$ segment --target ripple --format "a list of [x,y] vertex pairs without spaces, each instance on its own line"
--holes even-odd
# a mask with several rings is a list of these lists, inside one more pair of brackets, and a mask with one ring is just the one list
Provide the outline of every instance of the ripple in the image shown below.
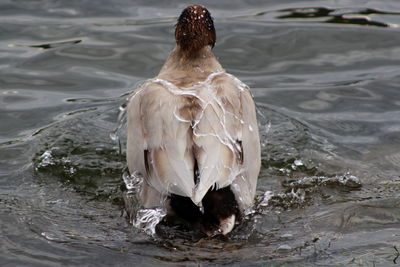
[[385,155],[385,159],[392,164],[394,165],[392,166],[400,167],[400,153],[392,153],[394,154]]
[[400,16],[400,12],[388,12],[369,8],[365,9],[346,9],[348,8],[337,9],[321,7],[310,7],[308,8],[294,8],[279,10],[278,13],[285,13],[287,14],[277,16],[278,19],[291,20],[302,19],[302,21],[314,21],[321,18],[326,19],[322,21],[326,23],[340,24],[355,25],[364,26],[387,27],[398,27],[398,25],[375,20],[373,18],[374,15],[394,16]]
[[73,45],[78,44],[82,42],[83,41],[79,39],[77,40],[60,41],[48,43],[35,45],[29,45],[29,47],[36,48],[46,49],[50,49],[60,47]]
[[350,231],[356,227],[358,228],[369,229],[376,227],[381,227],[385,224],[385,227],[395,227],[400,225],[400,209],[393,209],[393,207],[400,205],[399,201],[395,199],[390,200],[374,201],[361,203],[347,208],[342,211],[340,216],[336,222],[333,222],[340,228],[344,230]]
[[139,0],[133,4],[126,0],[112,1],[101,0],[95,5],[80,1],[2,1],[0,53],[2,58],[0,81],[3,90],[0,94],[1,150],[0,223],[2,231],[1,265],[113,265],[117,262],[121,265],[294,265],[369,265],[386,266],[392,264],[397,254],[393,246],[399,239],[399,131],[400,119],[398,94],[400,56],[398,28],[400,24],[399,10],[397,1],[369,1],[361,5],[343,1],[330,1],[330,7],[316,6],[313,2],[221,1],[208,3],[219,35],[215,51],[226,69],[251,85],[263,116],[260,120],[263,138],[262,167],[258,183],[258,199],[263,205],[248,214],[228,237],[208,239],[187,228],[160,224],[154,237],[135,231],[126,216],[121,216],[123,201],[120,186],[125,157],[117,142],[109,139],[109,133],[115,130],[118,107],[125,93],[135,87],[136,82],[156,75],[173,45],[173,24],[183,4],[179,1],[159,2]]
[[[90,112],[86,112],[75,117],[52,125],[37,135],[38,142],[42,144],[41,149],[35,157],[34,160],[35,171],[37,178],[45,182],[49,179],[55,179],[67,185],[84,194],[91,194],[97,197],[109,197],[121,199],[120,196],[115,195],[119,187],[121,174],[124,167],[119,154],[118,146],[109,139],[109,134],[113,128],[113,124],[107,121],[110,114],[97,110]],[[96,131],[95,137],[91,132]],[[79,135],[74,134],[79,131]]]
[[307,110],[324,110],[329,109],[332,105],[328,102],[320,100],[310,100],[300,103],[298,106],[301,108]]

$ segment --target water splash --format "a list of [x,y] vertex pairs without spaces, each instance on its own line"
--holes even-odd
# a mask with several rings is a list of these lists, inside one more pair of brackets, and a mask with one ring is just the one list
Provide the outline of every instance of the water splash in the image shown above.
[[291,188],[306,188],[318,186],[342,186],[354,189],[361,188],[362,184],[359,178],[349,173],[343,175],[339,175],[331,177],[319,176],[305,177],[300,179],[296,181],[292,181],[284,182],[283,186]]
[[300,160],[296,159],[291,166],[292,169],[295,170],[299,167],[304,166],[304,163]]
[[[271,127],[271,121],[269,121],[265,115],[261,110],[261,109],[257,104],[255,101],[256,106],[256,110],[258,117],[258,126],[260,138],[261,147],[264,148],[267,146],[267,137],[270,131]],[[254,100],[254,96],[252,94],[252,96]]]
[[165,207],[158,207],[151,209],[144,209],[141,204],[140,195],[142,189],[142,185],[144,181],[143,175],[138,172],[134,172],[133,174],[129,174],[128,172],[124,172],[123,176],[123,180],[127,190],[125,191],[123,195],[125,203],[125,208],[128,214],[130,222],[133,226],[139,230],[144,232],[149,235],[154,235],[156,231],[156,227],[161,220],[165,217],[167,213]]
[[40,168],[49,166],[50,165],[54,165],[55,163],[53,158],[52,151],[50,150],[46,150],[39,158],[40,161],[37,166],[36,169],[40,169]]
[[121,135],[122,129],[125,129],[126,127],[127,115],[126,115],[128,100],[127,98],[126,101],[124,103],[120,105],[119,109],[119,113],[117,121],[117,125],[115,129],[109,134],[110,139],[115,142],[118,143],[119,153],[122,154]]
[[282,187],[286,188],[285,192],[276,193],[271,191],[264,192],[264,194],[257,197],[255,210],[260,213],[265,213],[267,208],[274,208],[278,207],[286,209],[287,208],[301,206],[310,201],[312,197],[312,193],[318,192],[318,189],[325,187],[338,187],[347,188],[351,190],[356,190],[362,186],[360,179],[349,173],[345,173],[347,174],[330,177],[320,176],[304,177],[294,181],[286,181],[282,183]]
[[353,188],[358,188],[362,186],[361,182],[359,178],[353,175],[351,175],[348,171],[345,175],[337,177],[339,178],[337,179],[339,183],[345,186]]
[[269,202],[274,195],[272,191],[266,191],[263,195],[258,205],[258,206],[265,207],[269,205]]
[[128,191],[128,193],[133,194],[139,193],[141,189],[143,181],[143,176],[139,172],[135,172],[132,174],[127,173],[129,172],[124,172],[122,177],[126,187]]
[[273,208],[280,207],[285,209],[287,208],[300,206],[306,203],[306,199],[307,191],[301,188],[292,188],[291,190],[285,193],[275,193],[271,191],[266,191],[263,195],[258,197],[256,207],[255,207],[257,212],[262,214],[266,211],[266,208]]
[[143,178],[140,174],[136,172],[131,175],[128,171],[125,171],[122,176],[125,186],[127,190],[123,192],[123,196],[125,204],[125,209],[128,215],[129,220],[132,224],[136,219],[137,213],[141,207],[140,193],[142,188]]
[[154,236],[156,231],[156,227],[160,222],[167,214],[166,209],[162,207],[155,207],[157,208],[149,209],[139,209],[136,214],[136,218],[132,223],[136,228],[140,230],[145,232],[146,234]]
[[117,120],[117,126],[109,134],[110,139],[115,142],[118,143],[119,149],[120,154],[122,154],[122,150],[126,148],[123,146],[123,142],[120,141],[123,140],[125,136],[127,123],[127,109],[129,101],[132,98],[130,97],[134,97],[142,90],[140,89],[144,82],[143,81],[139,81],[132,87],[136,88],[140,88],[137,90],[132,94],[128,94],[128,98],[124,93],[125,98],[123,103],[119,106],[119,112]]

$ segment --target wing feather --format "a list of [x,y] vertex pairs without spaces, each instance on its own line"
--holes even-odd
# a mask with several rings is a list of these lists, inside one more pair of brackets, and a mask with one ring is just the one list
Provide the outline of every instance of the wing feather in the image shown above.
[[[153,190],[148,196],[155,197],[171,193],[191,198],[194,203],[199,204],[210,188],[222,188],[230,185],[241,207],[246,208],[252,204],[260,165],[260,147],[254,102],[246,86],[231,75],[225,73],[212,78],[208,83],[200,84],[190,93],[169,88],[169,85],[153,81],[147,83],[132,97],[128,106],[128,141],[127,158],[130,171],[140,171],[144,176],[147,183]],[[196,186],[194,179],[194,164],[198,165],[199,177]],[[145,203],[153,202],[145,199]]]
[[148,184],[161,194],[173,193],[179,195],[191,197],[194,188],[193,167],[194,157],[186,151],[191,148],[190,139],[187,135],[190,134],[190,121],[178,120],[174,115],[179,108],[186,103],[184,98],[173,94],[161,84],[154,82],[147,82],[139,90],[131,99],[128,105],[128,132],[127,155],[128,166],[131,172],[138,171],[143,174]]
[[243,124],[242,131],[243,163],[243,172],[238,175],[233,182],[231,187],[236,196],[240,206],[244,209],[250,207],[253,203],[256,191],[256,186],[261,164],[261,155],[259,134],[254,101],[249,91],[246,90],[241,92],[242,114],[243,114],[242,118],[245,123]]
[[260,167],[260,147],[254,102],[249,91],[244,84],[232,76],[225,74],[214,79],[211,88],[215,90],[215,94],[208,92],[209,88],[205,88],[203,93],[199,92],[203,98],[208,100],[202,116],[195,130],[201,132],[203,135],[195,135],[194,140],[196,146],[202,148],[198,155],[198,160],[200,172],[200,181],[196,186],[193,201],[198,204],[204,196],[215,184],[218,189],[232,184],[232,189],[237,197],[239,204],[244,208],[250,206],[253,201],[255,193],[255,187],[257,180]]

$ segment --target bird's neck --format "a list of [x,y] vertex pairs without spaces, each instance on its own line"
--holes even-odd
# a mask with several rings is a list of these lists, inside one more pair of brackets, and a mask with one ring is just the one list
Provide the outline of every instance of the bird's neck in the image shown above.
[[204,47],[195,53],[189,53],[181,49],[180,46],[176,46],[172,51],[157,77],[161,79],[167,80],[173,83],[177,86],[187,87],[204,80],[212,73],[225,71],[224,70],[214,55],[209,46]]

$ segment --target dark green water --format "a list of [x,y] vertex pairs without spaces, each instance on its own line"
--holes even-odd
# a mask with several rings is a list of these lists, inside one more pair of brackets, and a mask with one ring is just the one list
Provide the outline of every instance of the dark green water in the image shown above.
[[[122,214],[121,176],[126,164],[118,146],[109,136],[117,124],[118,108],[138,83],[157,74],[174,43],[173,34],[176,17],[189,2],[175,1],[1,1],[0,9],[0,266],[56,266],[63,265],[106,266],[215,265],[272,266],[394,266],[400,262],[400,28],[400,3],[396,1],[216,1],[205,3],[214,17],[218,37],[215,52],[226,69],[251,87],[260,111],[266,118],[260,117],[263,138],[262,169],[259,179],[257,211],[232,232],[226,240],[201,238],[191,232],[168,226],[161,226],[156,239],[135,231]],[[264,192],[270,192],[272,199],[262,202]]]

